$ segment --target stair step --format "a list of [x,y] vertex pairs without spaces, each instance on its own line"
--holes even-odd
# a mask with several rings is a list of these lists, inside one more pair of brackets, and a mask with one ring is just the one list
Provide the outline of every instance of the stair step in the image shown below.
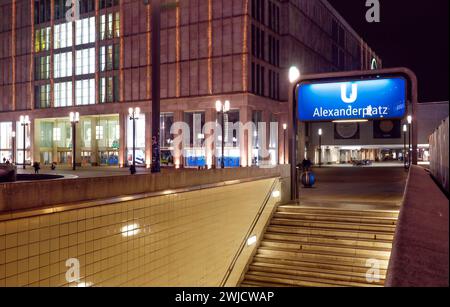
[[399,211],[397,210],[390,211],[382,210],[354,210],[333,208],[315,207],[310,207],[290,205],[285,205],[277,207],[277,212],[282,212],[305,213],[317,214],[332,215],[351,216],[374,217],[391,217],[395,218],[398,217]]
[[394,234],[395,230],[395,226],[379,225],[364,224],[350,223],[317,222],[287,219],[273,218],[270,225],[272,226],[276,225],[287,226],[298,226],[312,228],[319,228],[338,229],[351,230],[376,231],[390,233]]
[[257,256],[262,257],[278,258],[279,259],[307,261],[314,261],[326,263],[331,264],[342,263],[340,264],[351,265],[361,267],[366,267],[368,259],[379,259],[380,267],[384,269],[387,268],[388,264],[389,257],[385,257],[371,258],[360,256],[338,255],[330,253],[322,252],[298,251],[280,250],[276,250],[264,247],[260,247],[257,252]]
[[369,284],[365,283],[350,282],[339,280],[333,280],[325,279],[314,277],[307,277],[289,276],[289,278],[282,274],[269,273],[261,272],[256,272],[250,271],[246,276],[245,281],[249,280],[258,281],[268,281],[272,283],[276,283],[283,284],[289,286],[318,287],[316,286],[327,287],[375,287],[380,285]]
[[392,240],[376,240],[364,239],[352,238],[340,237],[318,236],[311,235],[305,236],[300,235],[296,234],[287,234],[271,232],[266,232],[262,240],[267,240],[287,242],[294,242],[300,244],[304,243],[327,244],[342,246],[346,246],[358,248],[362,248],[366,247],[373,248],[379,248],[383,250],[390,250],[392,246]]
[[288,219],[293,219],[307,221],[314,221],[335,222],[358,223],[366,224],[389,225],[396,225],[397,218],[391,217],[373,217],[351,216],[328,215],[324,214],[301,213],[295,212],[276,212],[274,215],[275,218]]
[[[252,264],[249,269],[249,272],[261,272],[268,273],[283,274],[287,276],[285,277],[295,276],[297,277],[318,278],[336,281],[352,282],[361,283],[369,283],[366,278],[365,274],[356,275],[351,272],[330,271],[318,270],[313,270],[301,268],[294,268],[290,267],[286,268],[280,267]],[[384,285],[385,276],[379,276],[379,280],[372,284],[379,285]]]
[[324,228],[318,228],[298,227],[278,225],[269,225],[268,232],[279,233],[302,235],[306,236],[311,235],[325,236],[331,238],[353,238],[375,240],[384,240],[393,241],[394,233],[379,232],[375,231],[349,230],[340,229]]
[[327,244],[302,243],[298,244],[298,243],[278,241],[268,240],[262,240],[260,247],[267,247],[273,249],[295,251],[303,252],[301,251],[322,252],[353,256],[379,257],[383,257],[383,259],[389,259],[390,255],[390,249],[375,249],[371,248],[342,246]]
[[[329,264],[317,262],[298,261],[292,260],[284,260],[269,258],[255,257],[254,260],[253,265],[263,266],[270,267],[295,270],[298,269],[302,269],[310,271],[329,272],[338,272],[345,275],[356,276],[365,276],[370,267],[357,267],[348,265],[338,264]],[[380,269],[379,273],[383,280],[386,273],[386,269]]]
[[[249,266],[241,285],[251,287],[361,287],[379,287],[384,285],[389,260],[398,217],[398,210],[358,210],[353,207],[349,209],[287,205],[278,207]],[[369,259],[376,259],[379,263],[379,280],[374,282],[368,281],[366,276],[370,271],[373,264]]]

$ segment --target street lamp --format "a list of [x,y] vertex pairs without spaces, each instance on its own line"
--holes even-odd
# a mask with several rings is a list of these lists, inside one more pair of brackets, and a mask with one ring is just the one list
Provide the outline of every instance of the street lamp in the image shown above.
[[16,163],[15,154],[16,156],[15,151],[15,143],[16,135],[16,131],[12,131],[11,136],[11,143],[12,153],[11,157],[12,161],[10,162],[15,163]]
[[135,174],[136,172],[136,161],[135,157],[136,149],[136,122],[139,118],[140,114],[141,111],[139,107],[135,107],[137,108],[129,108],[129,117],[133,122],[133,132],[132,130],[133,138],[133,145],[132,160],[133,158],[131,169],[130,167],[131,174]]
[[225,167],[224,155],[225,139],[225,114],[229,113],[230,107],[230,101],[226,100],[224,104],[219,100],[217,101],[216,102],[216,109],[217,113],[221,114],[222,137],[221,140],[222,146],[221,151],[222,149],[221,162],[221,168],[224,169]]
[[289,70],[289,81],[292,86],[289,91],[289,106],[292,107],[291,112],[289,124],[290,125],[289,142],[290,145],[289,158],[291,166],[291,200],[297,200],[299,196],[297,184],[298,184],[297,176],[296,159],[297,135],[298,123],[297,125],[296,99],[295,99],[297,83],[301,77],[301,73],[299,69],[295,66],[291,66]]
[[298,68],[294,66],[292,66],[289,70],[289,80],[291,84],[295,83],[300,77],[300,72]]
[[80,117],[78,112],[70,112],[69,117],[70,122],[72,127],[72,151],[73,149],[72,158],[72,167],[75,172],[76,168],[76,124],[80,122],[79,121]]
[[322,140],[323,130],[321,129],[318,130],[319,140],[319,166],[320,168],[322,164],[321,160],[322,156]]
[[27,128],[30,124],[30,120],[28,115],[25,116],[21,115],[19,120],[21,125],[23,128],[23,169],[26,169],[26,130]]
[[283,124],[283,164],[286,164],[286,136],[287,128],[287,124],[285,124],[287,123]]
[[413,120],[412,116],[410,115],[407,116],[408,128],[408,163],[408,167],[412,166],[411,165],[412,151],[412,141],[411,128]]
[[[408,126],[405,124],[404,123],[403,128],[404,142],[403,159],[405,169],[409,168],[408,167],[407,164],[406,155],[407,157],[406,140],[406,134],[408,130]],[[408,161],[409,159],[409,153],[408,155]]]

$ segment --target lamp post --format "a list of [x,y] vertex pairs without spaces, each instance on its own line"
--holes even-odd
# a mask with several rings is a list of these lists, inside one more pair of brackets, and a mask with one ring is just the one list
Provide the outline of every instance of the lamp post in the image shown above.
[[30,124],[30,120],[28,115],[25,116],[21,115],[19,121],[20,119],[20,123],[23,128],[23,169],[26,169],[26,130],[27,128]]
[[[408,127],[405,123],[403,126],[404,145],[403,152],[403,156],[404,168],[406,169],[408,168],[407,164],[406,155],[407,157],[406,140],[406,134],[408,130]],[[408,159],[409,161],[409,157],[408,155]]]
[[321,129],[318,130],[319,140],[319,168],[321,168],[322,162],[321,157],[322,159],[322,140],[323,130]]
[[12,131],[11,136],[11,146],[12,150],[11,159],[12,160],[11,163],[16,163],[15,158],[16,154],[15,151],[15,147],[16,131]]
[[412,151],[412,138],[411,131],[412,123],[413,119],[411,115],[409,115],[407,116],[408,128],[408,148],[408,167],[412,166],[411,165]]
[[76,169],[76,125],[79,121],[79,117],[80,117],[78,112],[70,112],[69,117],[70,122],[72,127],[72,152],[73,150],[72,157],[72,168],[74,172]]
[[136,120],[138,120],[140,115],[140,108],[138,107],[134,108],[129,108],[129,117],[131,121],[132,119],[132,127],[133,141],[133,145],[132,160],[133,158],[131,169],[131,173],[134,174],[136,170],[136,160],[135,156],[136,150]]
[[287,124],[285,124],[287,123],[283,124],[283,164],[286,164],[286,136],[287,128]]
[[297,122],[297,115],[296,96],[295,98],[296,90],[296,84],[299,79],[301,75],[300,71],[297,67],[293,66],[289,69],[289,81],[293,87],[289,91],[289,100],[291,108],[291,112],[289,126],[290,124],[290,130],[289,143],[291,147],[289,154],[289,158],[291,166],[291,199],[296,201],[299,197],[298,193],[297,166],[296,159],[297,137],[297,131],[298,127]]
[[230,107],[230,101],[226,99],[225,103],[223,103],[219,100],[217,101],[216,102],[216,110],[218,114],[221,114],[221,123],[222,135],[221,146],[222,144],[221,152],[222,150],[221,159],[221,168],[224,169],[225,167],[224,155],[225,151],[224,152],[225,142],[225,114],[229,113]]

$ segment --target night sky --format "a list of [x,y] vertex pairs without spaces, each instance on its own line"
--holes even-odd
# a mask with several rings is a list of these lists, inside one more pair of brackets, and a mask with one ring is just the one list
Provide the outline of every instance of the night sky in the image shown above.
[[419,81],[419,96],[420,102],[440,101],[448,100],[449,66],[449,0],[380,0],[381,10],[381,23],[368,23],[365,18],[367,7],[365,6],[366,0],[328,0],[358,33],[364,38],[369,45],[382,58],[384,68],[404,66],[410,68],[417,74]]

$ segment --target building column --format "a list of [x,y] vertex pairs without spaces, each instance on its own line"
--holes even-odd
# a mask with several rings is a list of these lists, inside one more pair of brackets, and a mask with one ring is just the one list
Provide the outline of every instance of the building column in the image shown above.
[[[245,130],[240,132],[241,136],[240,141],[240,163],[241,167],[246,167],[251,166],[251,149],[250,151],[251,145],[251,135],[252,131]],[[246,106],[244,106],[239,108],[239,119],[241,123],[245,126],[249,122],[251,122],[251,110]]]
[[150,168],[151,167],[152,157],[152,114],[152,112],[145,113],[145,150],[146,168]]
[[77,166],[82,166],[82,159],[81,154],[82,150],[82,136],[81,129],[82,131],[81,121],[75,125],[76,133],[76,143],[75,154],[76,154],[75,158],[75,162]]
[[127,154],[126,156],[127,138],[127,131],[126,127],[127,121],[127,114],[121,113],[119,113],[119,127],[120,131],[119,152],[119,167],[125,167],[126,160]]
[[91,165],[98,166],[100,165],[99,157],[98,152],[98,143],[96,130],[97,124],[97,118],[94,117],[90,119],[91,121]]
[[[31,163],[32,165],[34,161],[40,162],[40,141],[39,143],[40,137],[39,139],[40,125],[38,121],[30,118],[29,132],[30,153],[30,157]],[[26,149],[25,151],[25,160],[26,158]]]
[[204,144],[206,156],[206,163],[208,168],[210,168],[214,165],[216,160],[214,148],[215,146],[215,126],[216,118],[217,114],[215,109],[207,109],[205,112],[205,122],[206,124],[203,132],[205,136],[205,140]]
[[[174,150],[173,148],[174,154],[174,163],[176,168],[181,168],[184,166],[183,147],[184,149],[183,131],[178,130],[177,133],[174,133],[174,137],[175,139],[179,137],[181,137],[182,142],[180,143],[182,144],[174,144]],[[182,123],[183,121],[183,111],[178,111],[174,112],[174,123]]]

